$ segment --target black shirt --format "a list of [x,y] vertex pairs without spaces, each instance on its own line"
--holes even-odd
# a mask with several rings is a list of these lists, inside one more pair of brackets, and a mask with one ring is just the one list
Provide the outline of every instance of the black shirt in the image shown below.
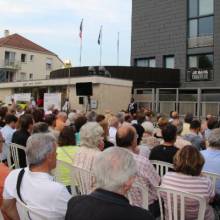
[[[30,134],[28,131],[22,129],[20,130],[19,130],[15,132],[14,133],[12,137],[12,143],[13,143],[26,147],[26,143],[28,138],[29,138]],[[20,150],[18,150],[19,158],[20,167],[23,168],[27,166],[26,161],[26,155],[24,151]]]
[[167,146],[163,145],[159,145],[155,147],[151,150],[151,152],[149,158],[151,160],[155,160],[167,162],[172,164],[173,162],[173,158],[178,150],[179,149],[174,146]]
[[134,207],[130,205],[128,199],[123,196],[115,193],[100,189],[99,189],[88,195],[78,196],[71,198],[69,202],[68,201],[68,206],[66,215],[65,220],[155,220],[152,216],[149,211],[134,206]]

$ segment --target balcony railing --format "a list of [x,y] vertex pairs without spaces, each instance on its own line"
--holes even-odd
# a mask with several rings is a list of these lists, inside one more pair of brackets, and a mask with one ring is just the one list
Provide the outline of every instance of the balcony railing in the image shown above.
[[205,36],[190,38],[188,40],[188,48],[206,47],[212,46],[211,47],[214,45],[214,40],[213,35],[209,36]]
[[5,68],[10,69],[17,70],[21,69],[21,62],[13,60],[7,59],[3,60],[0,60],[0,68]]

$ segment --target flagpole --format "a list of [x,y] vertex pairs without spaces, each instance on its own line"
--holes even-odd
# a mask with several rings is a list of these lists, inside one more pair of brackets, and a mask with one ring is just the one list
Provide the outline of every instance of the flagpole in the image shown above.
[[80,66],[81,68],[82,55],[82,39],[81,37],[80,48]]
[[119,52],[120,46],[119,48],[120,44],[120,33],[118,32],[117,46],[117,64],[119,67]]
[[102,27],[101,25],[100,32],[100,66],[102,66],[102,39],[103,41],[102,36]]

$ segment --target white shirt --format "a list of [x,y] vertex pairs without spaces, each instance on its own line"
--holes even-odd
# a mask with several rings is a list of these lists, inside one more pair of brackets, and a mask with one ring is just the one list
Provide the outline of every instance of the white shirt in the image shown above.
[[[57,220],[64,220],[67,208],[67,203],[71,197],[66,188],[66,187],[59,183],[53,181],[53,177],[47,173],[39,172],[30,172],[29,168],[25,168],[25,172],[22,181],[20,190],[22,199],[26,203],[28,207],[34,211],[39,212],[40,215],[46,217],[46,219]],[[19,200],[16,189],[17,179],[19,173],[21,169],[16,169],[9,174],[5,181],[3,196],[4,199],[14,199]],[[43,219],[33,215],[35,214],[30,213],[31,219],[38,220]]]
[[116,147],[116,137],[117,129],[114,127],[110,127],[109,130],[109,141],[112,142]]
[[12,129],[10,126],[6,125],[1,129],[1,131],[2,135],[5,140],[5,144],[3,145],[2,158],[3,160],[6,159],[9,152],[9,148],[12,140],[12,137],[14,133],[16,130],[17,129]]

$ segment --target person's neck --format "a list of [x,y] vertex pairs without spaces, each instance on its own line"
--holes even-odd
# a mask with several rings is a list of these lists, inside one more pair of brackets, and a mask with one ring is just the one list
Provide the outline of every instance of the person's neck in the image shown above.
[[168,146],[173,146],[174,144],[174,142],[164,142],[163,145]]
[[44,164],[41,165],[35,166],[31,165],[33,166],[29,166],[31,167],[29,168],[31,172],[37,172],[48,173],[49,175],[50,171],[48,167],[49,166],[45,166]]

